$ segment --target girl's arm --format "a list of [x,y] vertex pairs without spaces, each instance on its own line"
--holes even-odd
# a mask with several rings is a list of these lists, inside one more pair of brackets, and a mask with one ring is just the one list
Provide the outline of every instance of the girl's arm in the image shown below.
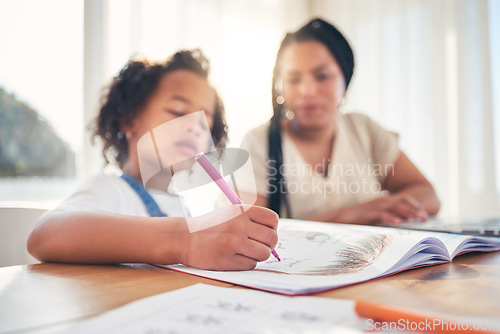
[[266,260],[277,243],[277,229],[278,217],[272,211],[265,208],[236,205],[222,208],[203,216],[191,218],[168,217],[164,218],[138,217],[102,212],[51,212],[42,217],[30,236],[28,242],[28,250],[35,257],[42,261],[81,263],[105,263],[136,262],[166,264],[182,263],[186,265],[205,269],[230,270],[253,269],[258,261]]
[[52,211],[42,217],[28,239],[28,251],[35,257],[42,261],[81,263],[153,262],[162,263],[173,263],[180,259],[181,244],[185,244],[187,226],[178,218],[160,218],[138,217],[104,212]]

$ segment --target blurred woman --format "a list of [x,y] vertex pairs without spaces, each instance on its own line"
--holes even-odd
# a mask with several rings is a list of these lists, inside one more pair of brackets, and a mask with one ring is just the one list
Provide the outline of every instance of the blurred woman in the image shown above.
[[[404,220],[424,220],[438,212],[440,204],[432,185],[399,148],[397,135],[387,131],[363,114],[341,112],[341,107],[354,70],[354,59],[352,50],[344,37],[335,27],[321,19],[314,19],[294,33],[287,34],[280,46],[275,65],[272,84],[272,100],[274,113],[270,122],[252,130],[244,137],[241,147],[249,151],[254,169],[257,197],[256,204],[266,206],[285,217],[334,222],[370,224],[377,222],[399,223]],[[240,185],[240,189],[248,194],[249,187]]]

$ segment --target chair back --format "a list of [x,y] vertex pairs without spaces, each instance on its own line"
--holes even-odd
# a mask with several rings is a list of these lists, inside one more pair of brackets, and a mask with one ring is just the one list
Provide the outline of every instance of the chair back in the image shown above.
[[27,208],[6,208],[0,207],[0,267],[24,264],[31,264],[39,262],[27,252],[27,240],[32,230],[40,216],[47,211],[43,209]]

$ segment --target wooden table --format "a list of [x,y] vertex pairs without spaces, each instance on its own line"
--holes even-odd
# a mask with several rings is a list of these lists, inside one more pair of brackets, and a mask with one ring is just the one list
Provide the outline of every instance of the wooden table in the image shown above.
[[[80,321],[140,298],[200,283],[235,288],[233,285],[146,265],[81,265],[59,264],[37,264],[0,268],[0,333],[53,333],[74,325]],[[482,254],[476,253],[459,256],[451,263],[405,271],[396,275],[352,286],[317,294],[316,296],[347,299],[361,299],[404,308],[417,308],[437,312],[444,312],[459,316],[486,316],[500,318],[500,252]]]

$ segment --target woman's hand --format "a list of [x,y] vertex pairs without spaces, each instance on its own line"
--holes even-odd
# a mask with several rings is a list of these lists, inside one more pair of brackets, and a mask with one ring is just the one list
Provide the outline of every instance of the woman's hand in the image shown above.
[[409,220],[414,219],[424,221],[428,220],[428,214],[419,202],[415,198],[410,195],[402,193],[403,194],[390,194],[371,201],[340,209],[332,217],[332,221],[343,223],[353,223],[366,224],[378,222],[391,223],[400,223],[404,220]]
[[181,258],[183,264],[198,268],[216,270],[247,270],[254,269],[257,263],[268,259],[278,240],[278,236],[276,231],[278,224],[278,215],[271,210],[262,207],[246,205],[231,205],[214,211],[200,217],[188,218],[187,222],[189,231],[188,243],[185,247],[185,251]]

